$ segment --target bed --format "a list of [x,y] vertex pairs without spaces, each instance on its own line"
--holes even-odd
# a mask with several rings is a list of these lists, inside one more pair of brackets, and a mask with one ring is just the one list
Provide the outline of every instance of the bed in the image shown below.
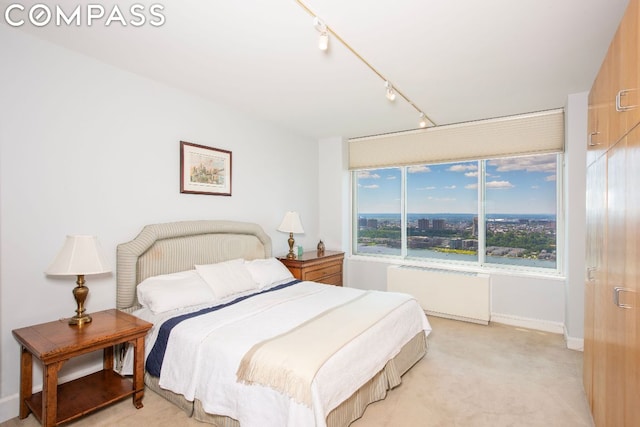
[[[279,275],[273,283],[262,266],[269,265],[269,273],[275,271],[270,238],[258,224],[233,221],[204,220],[147,225],[133,240],[117,246],[117,308],[153,322],[154,326],[147,337],[145,385],[178,406],[195,419],[221,427],[284,426],[346,426],[363,414],[368,404],[384,398],[388,390],[400,384],[402,375],[427,354],[427,337],[431,329],[426,317],[415,300],[403,294],[372,292],[299,281]],[[142,297],[144,305],[139,301],[140,290],[162,278],[191,274],[197,266],[201,278],[207,278],[209,273],[218,274],[222,266],[240,263],[253,267],[251,274],[260,287],[226,295],[221,300],[153,313],[146,296]],[[278,385],[252,375],[260,375],[258,355],[267,360],[274,355],[287,355],[289,361],[315,373],[312,377],[299,376]],[[333,328],[330,333],[317,332],[331,324],[320,321],[354,325],[351,338],[341,344],[338,332],[349,327]],[[353,321],[345,322],[351,312],[368,313],[368,302],[380,305],[378,318],[373,314],[352,316]],[[300,345],[285,352],[274,342],[285,338]],[[192,292],[186,287],[165,303],[176,304]],[[334,341],[324,360],[317,355],[323,351],[324,340]],[[124,350],[120,368],[127,374],[128,358]],[[162,354],[159,371],[151,367],[158,354]],[[393,297],[398,300],[397,306],[382,308]],[[166,347],[158,352],[159,337],[165,337]],[[215,324],[214,331],[204,330],[204,323]],[[356,326],[369,316],[371,325]],[[192,315],[205,311],[212,319]],[[187,364],[177,357],[190,357]],[[317,337],[303,344],[304,338]],[[186,319],[180,323],[176,320],[181,316]],[[285,362],[274,360],[274,366]],[[173,321],[173,328],[165,328]]]

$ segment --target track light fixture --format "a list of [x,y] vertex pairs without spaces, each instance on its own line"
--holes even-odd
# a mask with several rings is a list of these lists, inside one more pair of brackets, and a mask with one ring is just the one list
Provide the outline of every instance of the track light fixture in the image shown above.
[[325,51],[329,48],[328,47],[329,38],[327,33],[321,33],[319,37],[319,39],[318,46],[320,50]]
[[419,127],[422,128],[426,127],[427,125],[427,119],[424,113],[422,112],[420,112],[419,119]]
[[392,84],[387,80],[386,82],[385,80],[386,93],[386,97],[389,101],[393,102],[395,100],[396,96],[396,94]]
[[327,27],[325,23],[320,19],[316,16],[314,19],[314,26],[320,34],[318,44],[318,48],[323,51],[326,51],[328,48],[329,39]]
[[385,82],[386,92],[386,96],[389,101],[394,101],[397,95],[404,99],[412,107],[420,114],[419,125],[422,129],[429,124],[436,127],[436,123],[431,120],[416,104],[403,93],[391,84],[388,79],[375,68],[366,60],[331,28],[322,21],[309,7],[304,4],[302,0],[295,0],[297,4],[301,7],[310,15],[314,18],[314,26],[320,34],[318,45],[319,49],[324,51],[328,50],[329,34],[352,53],[357,58],[363,63],[382,80]]

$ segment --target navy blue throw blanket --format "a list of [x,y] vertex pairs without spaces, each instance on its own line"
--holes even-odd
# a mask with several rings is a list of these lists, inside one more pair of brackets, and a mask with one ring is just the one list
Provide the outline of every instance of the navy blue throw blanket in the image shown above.
[[264,290],[260,292],[239,297],[227,303],[215,306],[205,308],[196,312],[184,314],[167,320],[161,326],[155,343],[146,361],[146,370],[152,375],[156,377],[160,377],[160,374],[168,340],[172,329],[184,320],[188,319],[224,308],[240,302],[249,298],[270,292],[279,290],[296,284],[302,282],[299,280],[295,280]]

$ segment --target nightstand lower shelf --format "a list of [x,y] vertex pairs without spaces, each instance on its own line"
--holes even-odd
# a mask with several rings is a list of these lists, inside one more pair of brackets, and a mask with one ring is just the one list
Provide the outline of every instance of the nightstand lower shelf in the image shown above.
[[[134,394],[131,380],[121,376],[112,370],[102,370],[78,379],[58,385],[57,396],[58,398],[56,424],[60,424],[68,422],[130,396]],[[25,400],[26,404],[37,419],[42,422],[42,391]]]

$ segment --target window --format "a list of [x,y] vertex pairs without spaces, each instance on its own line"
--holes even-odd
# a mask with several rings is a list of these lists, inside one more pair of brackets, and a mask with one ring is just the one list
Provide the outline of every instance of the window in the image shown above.
[[356,252],[364,254],[401,255],[401,241],[402,173],[402,168],[386,168],[382,169],[360,171],[356,172],[357,176],[358,196],[357,236],[358,248]]
[[492,159],[362,170],[354,171],[354,214],[357,225],[354,229],[354,253],[359,255],[386,256],[441,262],[470,263],[478,265],[557,270],[557,212],[559,188],[557,177],[562,155],[554,153]]
[[407,195],[406,199],[407,211],[407,257],[432,258],[462,261],[477,261],[478,238],[477,234],[478,202],[478,161],[446,164],[411,166],[406,168]]
[[486,253],[486,263],[515,265],[556,269],[557,229],[557,172],[559,155],[555,154],[494,159],[486,161],[485,173],[486,239],[485,249]]

